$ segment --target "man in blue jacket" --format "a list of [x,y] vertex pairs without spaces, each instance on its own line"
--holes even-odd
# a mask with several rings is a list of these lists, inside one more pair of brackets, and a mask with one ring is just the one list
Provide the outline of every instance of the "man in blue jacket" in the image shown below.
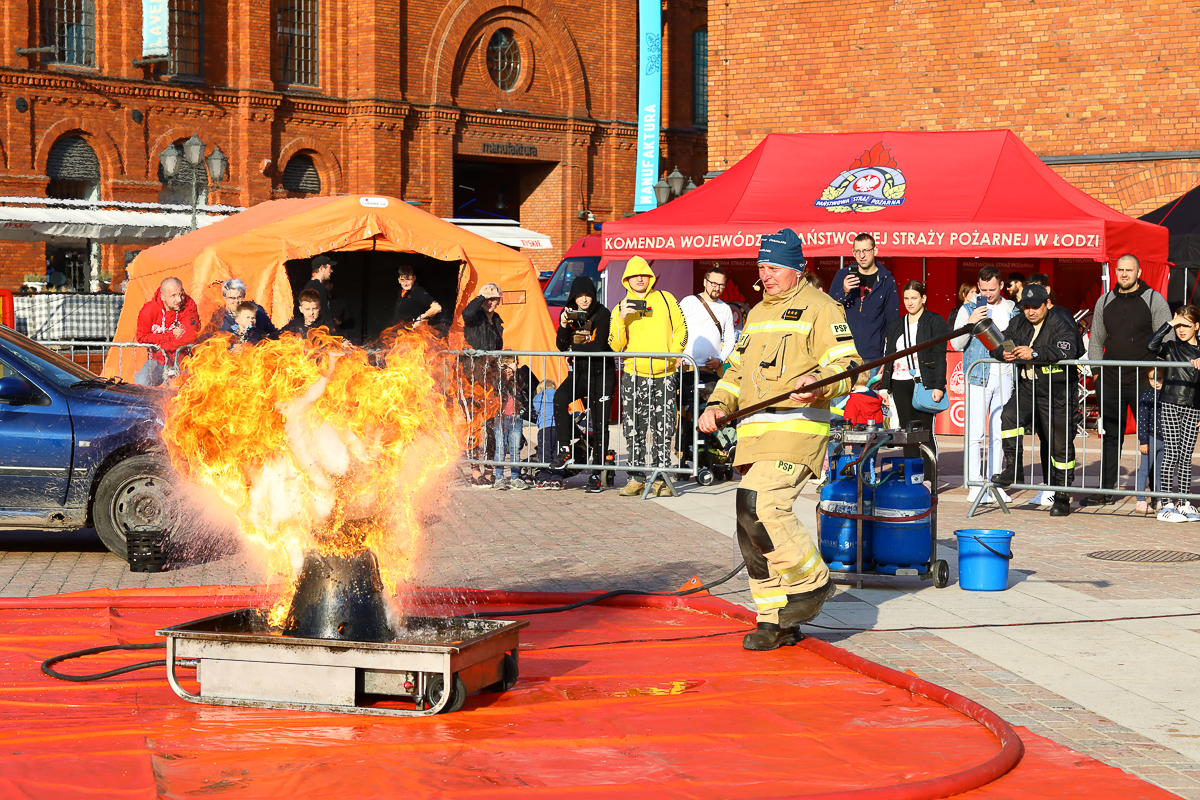
[[845,307],[847,320],[858,352],[865,362],[879,358],[885,353],[887,331],[900,314],[900,300],[895,279],[889,271],[874,260],[877,250],[874,237],[867,233],[860,233],[853,242],[853,253],[856,264],[848,268],[843,267],[835,274],[829,289],[830,297]]

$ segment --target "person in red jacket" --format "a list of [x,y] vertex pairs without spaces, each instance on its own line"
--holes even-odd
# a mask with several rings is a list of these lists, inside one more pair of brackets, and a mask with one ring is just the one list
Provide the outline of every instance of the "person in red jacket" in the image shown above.
[[868,386],[869,381],[867,373],[861,373],[858,377],[854,388],[848,397],[844,409],[844,419],[847,424],[865,424],[872,422],[879,426],[883,425],[882,397]]
[[195,341],[200,325],[198,310],[196,302],[185,293],[182,281],[174,277],[168,277],[161,282],[160,287],[139,312],[135,337],[137,342],[155,345],[164,352],[152,351],[146,363],[135,375],[135,383],[147,386],[160,386],[164,381],[165,369],[168,363],[173,371],[176,366],[176,354],[178,349]]

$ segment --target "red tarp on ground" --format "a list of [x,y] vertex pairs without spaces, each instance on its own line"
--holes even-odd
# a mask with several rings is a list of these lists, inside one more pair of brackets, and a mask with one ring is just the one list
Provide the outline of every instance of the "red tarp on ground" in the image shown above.
[[[1003,754],[997,737],[975,721],[910,691],[919,682],[889,670],[878,681],[819,655],[852,662],[856,657],[822,642],[766,653],[748,653],[739,646],[749,612],[712,598],[630,599],[532,619],[522,638],[520,681],[509,693],[473,695],[462,712],[428,718],[391,718],[193,705],[174,696],[160,667],[88,684],[63,683],[41,675],[37,664],[51,655],[101,644],[151,642],[154,630],[245,605],[248,597],[205,596],[203,589],[155,590],[0,601],[0,705],[0,793],[6,798],[179,798],[215,795],[240,798],[475,797],[771,798],[797,797],[934,798],[927,781],[986,767]],[[963,796],[985,798],[1168,798],[1173,796],[1123,772],[1020,731],[1029,749],[1013,771]],[[506,604],[556,603],[579,598],[565,595],[500,596],[458,591],[441,595],[443,613],[494,607],[501,618]],[[162,651],[107,654],[58,666],[64,672],[94,672],[154,657]],[[1011,729],[1006,753],[1021,750]]]
[[1009,130],[952,132],[874,132],[831,134],[771,134],[735,165],[692,192],[661,207],[629,219],[605,223],[602,232],[606,257],[690,258],[754,258],[760,237],[789,226],[803,238],[806,256],[848,256],[854,236],[864,231],[875,235],[882,256],[1029,258],[1079,258],[1111,263],[1127,252],[1140,257],[1146,282],[1165,292],[1168,239],[1167,229],[1122,215],[1070,185],[1037,157]]

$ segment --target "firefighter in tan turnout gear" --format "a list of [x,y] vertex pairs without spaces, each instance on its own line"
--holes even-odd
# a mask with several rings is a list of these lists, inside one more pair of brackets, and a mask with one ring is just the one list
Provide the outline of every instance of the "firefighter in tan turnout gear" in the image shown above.
[[804,484],[821,470],[829,431],[831,400],[850,391],[849,378],[814,392],[804,392],[804,386],[847,369],[860,361],[841,306],[806,280],[801,238],[788,228],[762,239],[757,265],[765,296],[751,311],[737,345],[699,423],[700,430],[711,434],[722,417],[791,389],[788,400],[739,421],[735,465],[743,476],[736,493],[737,539],[746,564],[758,618],[757,628],[743,639],[745,650],[769,650],[800,640],[799,624],[815,618],[834,590],[829,571],[805,528],[791,509]]

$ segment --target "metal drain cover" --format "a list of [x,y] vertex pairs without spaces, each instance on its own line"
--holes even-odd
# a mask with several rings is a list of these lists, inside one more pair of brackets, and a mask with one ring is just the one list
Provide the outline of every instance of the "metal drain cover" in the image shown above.
[[1200,554],[1182,551],[1151,549],[1128,549],[1126,550],[1115,550],[1097,551],[1085,554],[1091,558],[1107,561],[1120,562],[1153,563],[1180,563],[1200,560]]

